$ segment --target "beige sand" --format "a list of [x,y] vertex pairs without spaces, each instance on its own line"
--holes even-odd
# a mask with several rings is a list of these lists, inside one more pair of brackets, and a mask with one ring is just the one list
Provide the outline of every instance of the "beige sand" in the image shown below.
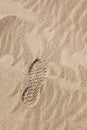
[[[87,0],[0,0],[0,130],[87,130]],[[33,68],[31,65],[37,58],[40,58],[40,62],[33,63]],[[27,93],[25,90],[28,85]],[[29,67],[31,71],[29,73]],[[24,90],[26,94],[23,94]]]

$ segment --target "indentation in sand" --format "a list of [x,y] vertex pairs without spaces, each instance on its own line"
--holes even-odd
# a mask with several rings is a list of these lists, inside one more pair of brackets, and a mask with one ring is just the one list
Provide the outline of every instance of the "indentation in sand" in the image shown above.
[[22,99],[25,105],[27,105],[29,107],[34,107],[38,101],[39,100],[42,88],[45,83],[44,83],[46,79],[47,73],[47,68],[45,63],[42,59],[38,59],[38,58],[30,65],[29,72],[29,82],[22,95]]

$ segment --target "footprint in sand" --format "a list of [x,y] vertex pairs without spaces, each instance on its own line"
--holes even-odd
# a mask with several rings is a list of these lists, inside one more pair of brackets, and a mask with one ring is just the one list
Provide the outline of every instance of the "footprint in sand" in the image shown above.
[[29,107],[33,107],[37,104],[38,100],[40,97],[41,92],[42,88],[45,84],[46,79],[47,75],[47,66],[45,62],[45,61],[42,60],[37,58],[37,60],[36,58],[30,66],[29,71],[29,82],[27,86],[23,92],[22,96],[22,100],[26,106],[27,105]]

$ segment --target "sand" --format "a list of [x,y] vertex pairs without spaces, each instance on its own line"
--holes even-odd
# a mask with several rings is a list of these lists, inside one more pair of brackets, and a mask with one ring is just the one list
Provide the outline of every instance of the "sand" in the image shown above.
[[0,130],[87,130],[87,0],[0,0]]

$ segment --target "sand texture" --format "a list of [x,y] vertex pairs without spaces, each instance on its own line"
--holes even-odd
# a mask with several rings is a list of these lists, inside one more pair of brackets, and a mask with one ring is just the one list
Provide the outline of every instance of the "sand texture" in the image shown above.
[[87,0],[0,0],[0,130],[87,130]]

